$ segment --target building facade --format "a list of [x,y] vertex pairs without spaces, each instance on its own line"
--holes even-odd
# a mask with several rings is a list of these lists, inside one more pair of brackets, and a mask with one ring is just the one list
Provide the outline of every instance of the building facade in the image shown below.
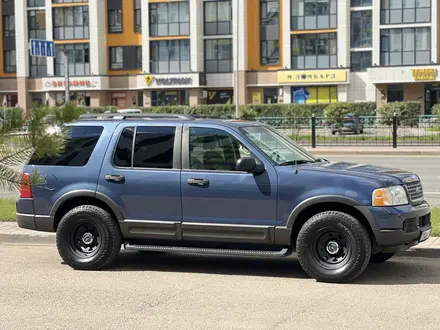
[[[438,1],[429,0],[209,0],[1,0],[2,38],[0,42],[0,97],[9,105],[30,108],[33,102],[51,105],[64,104],[65,77],[64,53],[68,53],[71,99],[80,104],[95,106],[115,105],[119,107],[142,106],[215,104],[238,103],[329,103],[339,101],[375,101],[379,105],[388,101],[411,100],[423,102],[423,112],[429,114],[433,104],[440,103],[440,81],[438,59]],[[54,40],[56,49],[56,57],[30,57],[29,39]]]

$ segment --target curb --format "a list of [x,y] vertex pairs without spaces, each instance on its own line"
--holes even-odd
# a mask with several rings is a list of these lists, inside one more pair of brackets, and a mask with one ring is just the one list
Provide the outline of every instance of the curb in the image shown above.
[[385,150],[368,150],[368,146],[364,149],[336,149],[308,148],[304,148],[309,152],[314,154],[325,155],[368,155],[375,156],[373,155],[384,156],[406,156],[440,156],[440,150],[402,150],[390,148]]

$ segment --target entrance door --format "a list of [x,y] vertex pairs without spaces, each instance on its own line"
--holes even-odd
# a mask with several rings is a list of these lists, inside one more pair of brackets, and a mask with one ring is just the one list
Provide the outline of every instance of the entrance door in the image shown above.
[[[234,131],[221,127],[204,128],[186,125],[184,129],[181,185],[182,190],[183,221],[182,225],[183,239],[189,241],[201,241],[262,244],[274,244],[273,228],[276,223],[277,185],[277,175],[272,165],[258,158],[252,148],[245,142],[241,141]],[[236,161],[242,156],[250,156],[265,164],[266,171],[258,175],[235,171]]]

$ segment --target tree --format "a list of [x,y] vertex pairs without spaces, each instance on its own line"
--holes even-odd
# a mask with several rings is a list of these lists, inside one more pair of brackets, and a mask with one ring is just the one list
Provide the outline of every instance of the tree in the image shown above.
[[[56,156],[63,151],[66,140],[65,132],[63,129],[56,133],[51,133],[48,129],[49,124],[45,118],[52,113],[51,109],[45,108],[33,108],[26,119],[21,109],[14,108],[6,110],[2,116],[0,123],[0,186],[3,190],[10,191],[16,191],[22,182],[22,175],[21,171],[17,171],[17,167],[22,166],[32,158],[40,158],[44,156]],[[36,185],[44,183],[44,177],[40,175],[36,170],[30,176],[31,184]],[[27,133],[18,133],[19,130],[23,128],[26,123],[27,129]]]

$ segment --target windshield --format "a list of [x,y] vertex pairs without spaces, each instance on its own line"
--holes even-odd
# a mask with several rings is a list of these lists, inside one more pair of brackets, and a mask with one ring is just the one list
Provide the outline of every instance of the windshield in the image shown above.
[[248,126],[240,129],[249,140],[260,150],[270,158],[278,165],[292,165],[296,163],[315,162],[316,160],[313,156],[289,139],[284,137],[273,129],[263,126]]

